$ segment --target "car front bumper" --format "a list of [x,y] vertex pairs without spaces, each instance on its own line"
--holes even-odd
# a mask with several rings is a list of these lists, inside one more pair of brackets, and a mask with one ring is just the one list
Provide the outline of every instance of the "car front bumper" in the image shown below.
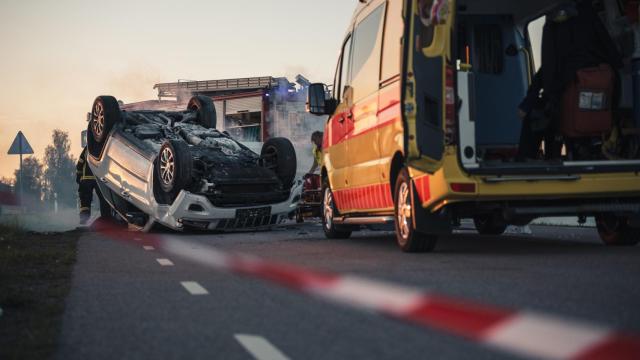
[[281,223],[294,215],[299,202],[303,184],[299,182],[292,187],[289,197],[286,201],[274,204],[232,208],[214,206],[205,196],[182,191],[171,206],[159,206],[153,217],[156,222],[175,230],[193,229],[207,231],[222,231],[245,230],[267,228]]

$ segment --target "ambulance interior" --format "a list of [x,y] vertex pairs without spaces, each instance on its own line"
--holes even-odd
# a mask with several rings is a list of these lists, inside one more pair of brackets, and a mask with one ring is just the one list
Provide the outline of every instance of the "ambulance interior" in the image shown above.
[[610,128],[597,134],[592,134],[579,139],[580,152],[573,141],[569,147],[563,138],[556,138],[562,148],[560,158],[544,158],[542,144],[539,159],[517,160],[517,154],[523,122],[518,113],[519,105],[526,95],[532,76],[540,66],[542,30],[546,20],[545,14],[563,2],[554,0],[516,1],[510,0],[458,0],[456,25],[452,50],[454,65],[457,69],[457,85],[458,143],[462,165],[469,171],[505,169],[560,168],[570,165],[589,165],[593,169],[600,164],[638,167],[640,163],[640,125],[633,119],[633,101],[637,102],[640,94],[633,94],[631,60],[634,51],[640,51],[633,43],[633,27],[625,16],[626,1],[612,0],[595,1],[594,6],[623,57],[625,66],[619,71],[621,86],[619,110],[613,114]]

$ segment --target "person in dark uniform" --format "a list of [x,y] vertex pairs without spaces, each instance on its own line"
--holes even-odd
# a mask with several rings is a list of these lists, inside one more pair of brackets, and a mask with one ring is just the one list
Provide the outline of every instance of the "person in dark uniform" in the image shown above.
[[76,181],[78,184],[78,193],[80,201],[80,211],[79,216],[81,225],[86,225],[91,216],[91,208],[94,190],[96,190],[100,203],[101,208],[103,207],[104,201],[101,194],[97,189],[96,179],[88,165],[86,157],[87,152],[87,148],[85,148],[80,155],[76,168]]
[[[622,57],[590,1],[586,0],[577,0],[564,2],[547,15],[542,37],[541,68],[535,76],[526,97],[519,107],[519,116],[524,120],[522,130],[518,159],[536,158],[541,141],[545,138],[545,157],[548,159],[560,157],[561,145],[556,139],[561,118],[563,95],[568,86],[576,77],[578,70],[597,66],[601,64],[608,64],[614,69],[622,68]],[[614,95],[614,105],[618,96]]]

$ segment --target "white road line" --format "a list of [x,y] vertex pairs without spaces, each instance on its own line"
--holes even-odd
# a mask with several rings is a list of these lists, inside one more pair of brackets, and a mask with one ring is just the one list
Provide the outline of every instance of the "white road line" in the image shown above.
[[144,250],[148,251],[152,251],[156,249],[152,246],[143,246]]
[[160,259],[156,259],[158,263],[162,266],[174,266],[174,264],[171,260],[167,259],[158,258]]
[[260,336],[240,334],[235,334],[234,337],[256,360],[289,360],[289,358],[267,340]]
[[184,281],[180,284],[192,295],[205,295],[209,294],[209,293],[206,289],[196,282],[192,281]]
[[141,241],[141,238],[136,237],[135,236],[134,241]]

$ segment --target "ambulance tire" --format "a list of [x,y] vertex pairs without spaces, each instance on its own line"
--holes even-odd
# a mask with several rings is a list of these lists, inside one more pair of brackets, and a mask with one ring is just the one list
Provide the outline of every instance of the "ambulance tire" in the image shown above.
[[197,120],[198,124],[208,129],[215,129],[217,125],[217,115],[214,104],[212,98],[207,96],[199,95],[191,98],[188,104],[187,109],[189,111],[193,111],[197,112]]
[[415,210],[412,205],[411,192],[412,183],[407,168],[400,170],[394,189],[394,207],[395,229],[397,243],[403,252],[410,253],[421,253],[432,252],[436,245],[438,239],[438,235],[421,233],[415,229],[413,221],[415,214]]
[[91,120],[88,125],[87,142],[89,153],[96,158],[100,158],[105,145],[108,139],[108,136],[114,126],[121,121],[122,117],[121,111],[117,100],[111,96],[98,96],[94,102],[91,113]]
[[634,228],[629,226],[627,218],[618,216],[611,214],[600,214],[596,216],[596,221],[597,229],[602,241],[609,246],[636,246],[640,241],[640,228]]
[[477,230],[480,235],[503,235],[509,225],[506,222],[496,218],[495,216],[488,214],[490,215],[478,215],[473,218],[474,224]]
[[351,237],[352,231],[350,227],[341,227],[336,225],[333,220],[339,215],[337,208],[335,204],[333,194],[327,181],[325,181],[322,188],[323,194],[322,202],[321,206],[322,210],[322,223],[325,237],[329,239],[347,239]]

